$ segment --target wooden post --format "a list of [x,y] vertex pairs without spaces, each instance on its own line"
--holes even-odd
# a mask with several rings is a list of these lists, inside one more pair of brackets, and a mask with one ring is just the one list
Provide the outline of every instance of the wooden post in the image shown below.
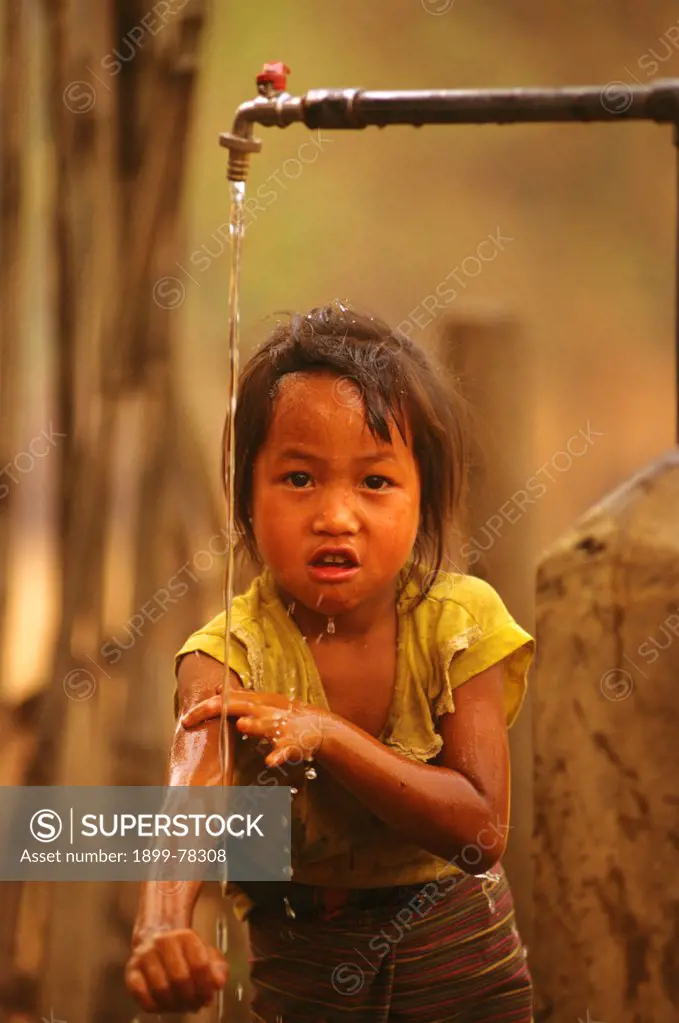
[[679,892],[677,811],[679,626],[679,452],[673,451],[646,468],[590,510],[544,555],[539,568],[537,594],[537,660],[534,677],[536,939],[530,957],[536,985],[536,1022],[573,1023],[577,1020],[670,1022],[679,1018]]
[[[460,551],[469,573],[485,579],[497,590],[512,614],[530,633],[533,624],[534,552],[531,536],[530,507],[523,513],[510,500],[523,486],[535,467],[531,438],[531,373],[533,357],[527,340],[514,320],[499,315],[449,318],[442,327],[438,356],[460,379],[463,392],[472,405],[474,421],[475,456],[470,485],[468,535]],[[532,923],[532,773],[531,702],[530,691],[520,716],[510,733],[512,768],[512,795],[510,835],[504,864],[512,886],[522,938],[530,946]]]

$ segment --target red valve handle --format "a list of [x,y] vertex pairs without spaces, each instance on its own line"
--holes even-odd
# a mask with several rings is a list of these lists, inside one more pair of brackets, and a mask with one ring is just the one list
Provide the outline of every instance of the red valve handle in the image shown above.
[[274,91],[281,92],[286,91],[286,77],[290,72],[289,67],[281,62],[265,63],[256,78],[257,87],[268,85],[272,87]]

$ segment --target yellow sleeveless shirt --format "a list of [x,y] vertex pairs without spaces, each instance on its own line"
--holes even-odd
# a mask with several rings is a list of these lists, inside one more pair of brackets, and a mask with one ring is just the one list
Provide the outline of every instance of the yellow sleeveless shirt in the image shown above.
[[[395,687],[388,719],[380,741],[397,753],[422,763],[434,759],[443,747],[436,723],[442,715],[455,712],[454,691],[466,681],[505,658],[504,693],[507,726],[513,725],[525,696],[527,671],[534,651],[534,640],[512,618],[495,590],[480,578],[455,573],[442,573],[420,606],[412,607],[423,586],[419,572],[407,585],[398,602],[398,640]],[[392,830],[316,763],[317,778],[306,780],[302,765],[268,770],[254,740],[238,738],[234,751],[234,785],[291,785],[298,790],[292,801],[292,837],[291,860],[295,882],[331,887],[367,888],[414,884],[461,873],[462,867],[429,853],[405,835]],[[316,665],[304,637],[279,598],[268,568],[253,581],[248,592],[233,599],[229,664],[247,690],[277,693],[328,710],[328,703]],[[224,663],[224,611],[190,636],[176,656],[176,669],[183,655],[198,650]],[[237,917],[245,920],[252,902],[231,885]]]

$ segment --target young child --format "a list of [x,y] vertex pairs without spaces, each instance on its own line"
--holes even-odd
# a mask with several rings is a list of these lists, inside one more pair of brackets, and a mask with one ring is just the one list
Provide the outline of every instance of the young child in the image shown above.
[[[443,370],[411,340],[373,319],[336,305],[281,323],[241,372],[236,415],[236,525],[262,573],[232,605],[229,776],[232,785],[279,784],[292,786],[292,881],[231,886],[238,918],[249,920],[253,1019],[259,1023],[329,1023],[343,1019],[376,1023],[531,1023],[531,983],[501,862],[508,833],[510,777],[507,731],[521,707],[534,641],[515,623],[491,585],[469,575],[440,571],[446,542],[464,490],[467,459],[461,400]],[[147,1012],[198,1010],[226,983],[227,965],[216,949],[206,947],[190,926],[200,883],[177,886],[145,885],[125,979]],[[176,710],[181,712],[170,755],[169,784],[220,784],[218,753],[224,650],[224,612],[189,638],[177,656]]]

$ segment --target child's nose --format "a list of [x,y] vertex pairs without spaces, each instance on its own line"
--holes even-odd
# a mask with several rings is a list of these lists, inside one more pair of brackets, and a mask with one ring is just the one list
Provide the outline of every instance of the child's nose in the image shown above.
[[338,487],[324,488],[324,492],[320,497],[316,521],[317,528],[343,530],[356,528],[358,524],[355,497],[350,487]]

